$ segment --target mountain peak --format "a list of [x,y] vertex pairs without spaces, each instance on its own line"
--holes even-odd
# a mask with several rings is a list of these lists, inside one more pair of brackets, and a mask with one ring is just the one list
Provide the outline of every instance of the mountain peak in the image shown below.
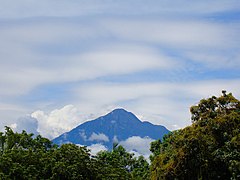
[[129,113],[129,112],[122,108],[116,108],[118,109],[114,109],[111,113]]
[[140,121],[133,113],[129,112],[122,108],[119,108],[115,109],[111,112],[104,116],[101,117],[103,118],[109,121],[109,120],[113,122],[126,123],[130,122],[130,123],[134,121],[135,122],[140,122]]
[[129,112],[122,108],[117,108],[109,113],[94,120],[86,122],[82,124],[70,131],[61,135],[52,141],[55,143],[61,144],[69,142],[79,144],[90,146],[93,144],[101,144],[105,146],[109,149],[111,149],[113,142],[117,139],[119,142],[124,141],[131,137],[138,136],[142,138],[147,137],[154,139],[158,139],[163,137],[163,135],[169,132],[165,127],[154,125],[150,123],[142,122],[131,112]]

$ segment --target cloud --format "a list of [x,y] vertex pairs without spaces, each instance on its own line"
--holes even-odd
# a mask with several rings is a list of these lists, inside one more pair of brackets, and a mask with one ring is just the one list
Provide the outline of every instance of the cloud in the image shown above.
[[151,153],[149,149],[150,149],[150,143],[155,140],[152,139],[147,137],[142,138],[138,136],[134,136],[132,137],[131,137],[124,141],[119,142],[119,144],[120,144],[128,151],[133,151],[137,152],[142,155],[150,155]]
[[[159,83],[95,83],[91,84],[92,83],[81,86],[80,86],[78,90],[77,88],[75,94],[78,94],[80,99],[84,98],[84,100],[93,104],[99,102],[102,104],[116,103],[116,102],[129,100],[134,99],[132,100],[137,99],[144,96],[149,96],[153,97],[157,95],[166,95],[170,94],[169,89],[165,89],[163,88],[167,86],[166,85]],[[167,85],[171,87],[171,84]],[[107,97],[105,98],[100,98],[102,97]],[[121,96],[121,94],[123,95],[125,96]]]
[[[17,122],[19,121],[26,116],[27,119],[30,117],[27,115],[29,110],[21,104],[18,105],[17,103],[4,103],[5,99],[2,95],[1,98],[2,102],[0,104],[0,112],[1,116],[0,125],[0,130],[1,132],[5,130],[4,126],[9,126],[12,124],[16,124],[16,126],[19,124],[23,123],[21,122]],[[27,124],[24,125],[26,125],[25,129],[28,129]],[[22,128],[24,127],[22,126],[21,126]],[[22,130],[21,128],[20,131]],[[33,133],[35,132],[34,130]]]
[[22,132],[22,130],[24,130],[29,133],[33,133],[34,135],[38,135],[39,133],[37,131],[38,125],[38,121],[36,119],[29,116],[25,117],[22,117],[17,120],[17,123],[15,128],[13,129],[18,132]]
[[109,142],[109,139],[105,134],[101,133],[97,134],[93,132],[91,136],[90,136],[88,140],[93,141],[102,141]]
[[[107,147],[99,143],[95,144],[93,144],[89,146],[87,146],[87,150],[88,148],[91,152],[90,151],[91,155],[95,156],[96,155],[97,155],[98,152],[103,151],[107,151],[108,150]],[[80,144],[79,144],[75,144],[81,147],[81,146],[85,146]]]
[[[114,20],[106,20],[103,24],[107,26],[111,33],[118,37],[128,40],[134,40],[138,42],[148,42],[157,43],[161,45],[169,46],[175,48],[184,49],[204,47],[206,48],[213,47],[222,47],[231,46],[233,39],[229,39],[228,32],[232,32],[232,30],[223,24],[210,22],[201,20],[195,20],[185,19],[181,20],[177,19],[176,20],[172,19],[165,20],[165,19],[156,20],[150,19],[138,20],[140,19],[132,19],[128,20],[120,19],[118,21]],[[206,31],[202,31],[203,28]],[[227,44],[223,43],[227,41]]]
[[15,132],[21,133],[23,130],[27,132],[28,133],[33,133],[34,135],[35,136],[39,134],[37,130],[38,126],[38,121],[36,119],[29,116],[24,116],[26,117],[21,117],[14,121],[1,121],[0,127],[0,131],[2,132],[5,131],[4,128],[5,130],[4,126],[7,126],[11,128]]
[[96,155],[98,152],[103,151],[107,151],[108,150],[104,145],[100,144],[92,144],[91,146],[87,146],[89,147],[87,148],[91,150],[91,154],[94,155]]
[[239,55],[237,51],[231,52],[227,52],[232,50],[225,49],[220,52],[215,50],[207,51],[196,51],[186,52],[185,56],[193,61],[198,63],[202,65],[206,68],[215,70],[220,69],[231,69],[236,70],[234,69],[239,69],[240,66]]
[[65,132],[69,131],[78,125],[84,122],[84,121],[81,114],[77,108],[72,105],[67,105],[63,107],[64,108],[54,110],[49,113],[45,113],[45,112],[39,110],[32,113],[31,116],[32,117],[38,120],[38,132],[43,136],[52,139],[60,135]]
[[[118,1],[104,0],[92,0],[86,1],[82,0],[76,1],[66,1],[52,0],[51,2],[44,0],[36,2],[33,1],[23,0],[20,2],[14,2],[1,0],[0,17],[7,18],[14,18],[33,17],[45,16],[47,17],[52,16],[56,17],[71,16],[102,15],[100,14],[115,15],[126,15],[153,14],[153,13],[162,15],[169,14],[179,15],[180,14],[189,14],[193,15],[198,14],[203,14],[215,13],[234,10],[239,10],[239,0],[214,0],[210,2],[206,0],[198,1],[193,1],[190,3],[186,0],[179,0],[173,3],[168,1],[150,1],[147,3],[143,0]],[[29,11],[24,11],[27,9]]]
[[[88,81],[109,76],[128,75],[144,71],[159,70],[157,71],[168,70],[170,74],[174,68],[174,70],[185,67],[186,59],[192,63],[199,62],[205,67],[211,68],[216,67],[220,69],[227,67],[238,67],[238,53],[234,53],[231,49],[239,49],[239,40],[238,35],[239,23],[234,23],[226,24],[222,22],[212,21],[208,19],[183,17],[181,19],[170,17],[157,18],[152,16],[145,17],[135,16],[128,18],[122,16],[114,17],[103,16],[95,17],[80,18],[70,17],[43,17],[12,20],[0,20],[0,27],[1,38],[0,47],[1,60],[0,73],[0,95],[10,97],[14,96],[27,95],[32,91],[40,86],[56,83],[67,83],[83,81]],[[45,3],[41,2],[39,6],[31,5],[22,3],[14,6],[7,3],[2,4],[18,10],[26,6],[37,8],[36,12],[41,11],[45,13],[44,7],[50,5]],[[223,6],[215,2],[215,7],[209,9],[220,9],[216,11],[234,8],[233,3],[227,3]],[[96,7],[111,9],[114,4],[106,1],[103,6],[98,2]],[[68,3],[61,2],[67,6],[61,5],[57,6],[58,8],[75,7],[72,2]],[[193,3],[192,8],[197,8],[197,4],[202,8],[206,4],[202,3]],[[161,2],[165,7],[159,6],[162,11],[170,4]],[[85,6],[90,7],[89,3],[84,3]],[[7,7],[1,12],[9,11]],[[172,7],[169,10],[180,7]],[[149,6],[156,6],[154,3]],[[121,3],[125,8],[125,3]]]
[[140,71],[148,69],[157,68],[163,69],[167,68],[171,68],[174,64],[172,59],[150,48],[142,46],[138,46],[133,44],[119,44],[115,46],[113,44],[109,48],[108,45],[104,46],[98,50],[88,53],[84,54],[80,59],[84,59],[86,63],[90,65],[90,66],[94,66],[96,71],[100,71],[107,74],[122,74],[133,73],[137,71]]
[[84,130],[81,130],[79,133],[80,137],[85,141],[87,141],[87,137]]
[[[1,86],[0,95],[5,96],[13,96],[26,95],[36,88],[43,85],[55,83],[65,83],[90,80],[107,76],[129,74],[151,69],[170,69],[175,65],[174,60],[163,53],[148,47],[129,42],[121,43],[104,43],[99,46],[98,41],[99,32],[95,26],[100,26],[97,24],[92,25],[86,24],[79,25],[74,22],[70,23],[65,20],[58,22],[52,21],[42,21],[37,19],[36,22],[29,20],[24,21],[19,23],[13,22],[8,25],[0,23],[2,37],[0,53],[2,59],[8,60],[1,62],[0,70],[0,84]],[[92,42],[86,51],[84,42],[92,38]],[[107,32],[103,31],[102,41],[110,38]],[[67,40],[69,45],[65,45]]]

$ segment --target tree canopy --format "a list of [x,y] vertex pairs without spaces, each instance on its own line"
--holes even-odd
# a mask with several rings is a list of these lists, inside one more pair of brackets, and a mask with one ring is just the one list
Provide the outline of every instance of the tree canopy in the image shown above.
[[29,134],[24,131],[21,133],[15,133],[11,128],[6,127],[5,133],[0,132],[0,179],[43,179],[60,179],[64,180],[71,179],[83,180],[92,179],[90,180],[99,179],[117,179],[115,180],[124,179],[122,180],[132,179],[136,180],[145,177],[149,177],[149,163],[141,156],[137,158],[132,153],[128,153],[122,146],[116,144],[112,151],[105,151],[99,152],[96,156],[92,156],[87,148],[78,146],[74,144],[64,144],[61,146],[53,145],[51,141],[40,136],[33,138],[33,134]]
[[154,179],[228,179],[240,179],[240,101],[233,97],[231,93],[227,94],[224,92],[222,96],[218,97],[213,97],[201,100],[199,104],[190,108],[193,124],[183,129],[177,130],[164,137],[162,142],[153,142],[151,148],[154,155],[152,159],[151,172],[151,178]]
[[101,179],[107,179],[126,180],[130,179],[135,180],[148,179],[150,171],[149,170],[149,165],[147,161],[145,160],[143,156],[136,157],[135,158],[133,153],[130,153],[125,150],[121,145],[115,144],[112,151],[103,151],[97,154],[96,158],[98,163],[98,167],[101,167]]

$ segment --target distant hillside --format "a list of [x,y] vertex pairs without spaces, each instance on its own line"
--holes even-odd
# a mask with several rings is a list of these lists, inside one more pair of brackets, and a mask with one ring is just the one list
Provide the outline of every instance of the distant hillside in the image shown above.
[[160,139],[166,134],[170,132],[164,126],[158,125],[154,125],[149,122],[143,122],[138,119],[134,114],[123,109],[116,109],[106,115],[91,121],[86,122],[80,125],[72,130],[61,135],[53,140],[53,142],[60,145],[62,144],[71,142],[71,143],[84,145],[89,146],[93,144],[101,144],[105,146],[109,149],[111,149],[114,142],[118,142],[123,141],[133,136],[138,136],[142,138],[147,137],[154,139]]

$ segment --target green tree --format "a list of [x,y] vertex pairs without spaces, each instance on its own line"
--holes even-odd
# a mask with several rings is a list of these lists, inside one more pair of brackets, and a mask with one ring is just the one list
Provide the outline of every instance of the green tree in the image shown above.
[[96,172],[92,170],[92,159],[90,158],[90,154],[86,147],[80,147],[76,145],[72,144],[65,144],[60,147],[52,144],[51,141],[46,138],[41,137],[40,135],[34,138],[33,139],[33,134],[28,134],[24,131],[21,133],[15,133],[10,127],[6,127],[5,133],[0,133],[1,154],[0,155],[0,179],[44,179],[96,179]]
[[86,179],[93,179],[94,175],[95,172],[91,172],[91,162],[89,150],[88,151],[86,147],[80,147],[76,145],[72,144],[63,144],[60,148],[53,152],[51,159],[52,163],[51,164],[53,165],[52,170],[53,175],[52,176],[53,179],[81,179],[85,180]]
[[131,177],[134,180],[148,180],[150,176],[150,169],[149,164],[143,156],[139,156],[137,159],[136,157],[132,166]]
[[221,117],[229,114],[235,112],[240,112],[240,105],[239,100],[235,98],[232,94],[233,93],[226,94],[226,91],[223,91],[223,95],[217,98],[218,97],[213,96],[210,98],[206,99],[202,99],[199,104],[190,108],[190,111],[192,115],[192,121],[195,122],[199,121],[200,123],[204,123],[206,120],[213,119],[217,117]]
[[102,151],[97,154],[96,158],[96,162],[100,168],[98,171],[99,173],[99,178],[102,179],[114,179],[119,180],[136,179],[134,180],[141,179],[148,179],[149,171],[149,165],[147,161],[141,156],[137,158],[136,157],[135,158],[133,153],[130,153],[125,150],[121,145],[115,144],[113,146],[113,150],[111,151]]
[[191,107],[192,118],[193,122],[191,126],[175,131],[163,138],[163,142],[158,142],[152,143],[153,152],[157,155],[152,159],[151,172],[151,178],[154,179],[239,179],[240,177],[240,102],[230,94],[223,93],[223,95],[219,97],[213,97],[201,100],[198,105]]
[[[161,140],[160,139],[152,142],[151,142],[150,146],[150,150],[152,153],[150,156],[150,160],[153,161],[155,157],[159,155],[160,153],[161,147],[160,149],[161,144]],[[166,137],[165,135],[164,139]]]
[[25,130],[21,133],[17,133],[7,126],[4,133],[0,133],[0,179],[11,179],[15,180],[36,179],[48,179],[69,180],[76,179],[80,180],[82,179],[86,180],[115,179],[132,179],[136,180],[145,179],[149,176],[149,165],[143,157],[135,158],[133,153],[128,153],[122,146],[114,145],[112,151],[102,151],[95,157],[91,156],[89,151],[86,147],[82,147],[72,144],[64,144],[59,147],[51,143],[51,141],[39,135],[34,138],[32,134],[28,134]]

